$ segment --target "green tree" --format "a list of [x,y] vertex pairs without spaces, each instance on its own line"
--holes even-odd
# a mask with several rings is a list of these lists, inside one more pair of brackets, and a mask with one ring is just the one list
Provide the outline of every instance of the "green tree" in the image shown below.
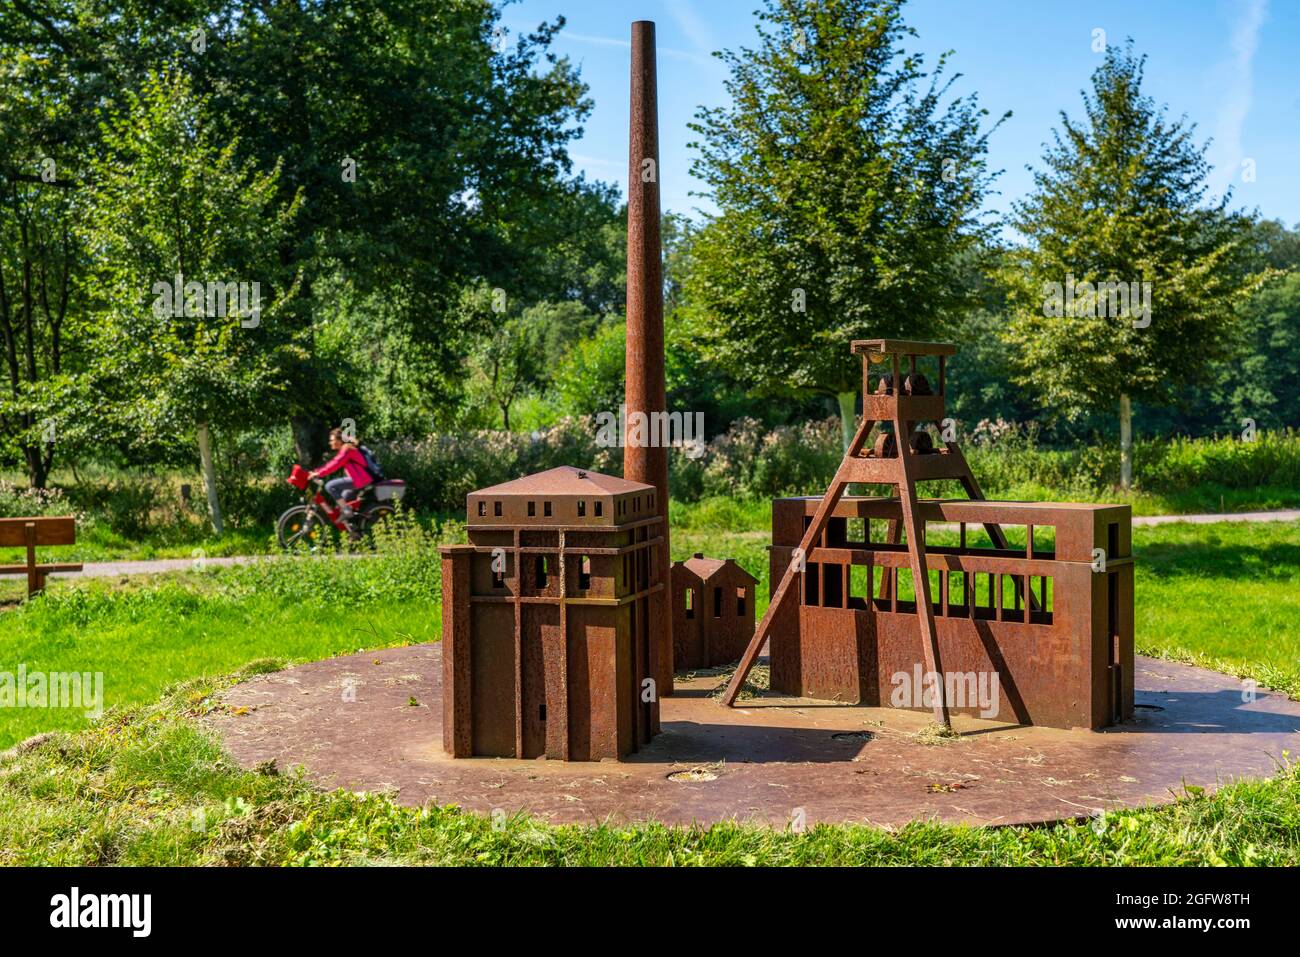
[[969,290],[951,267],[954,258],[976,246],[989,229],[978,211],[992,177],[985,160],[987,132],[980,129],[986,113],[973,96],[951,98],[946,54],[928,71],[921,54],[904,49],[914,32],[902,22],[901,3],[876,0],[768,0],[759,18],[759,47],[721,54],[732,71],[726,86],[732,105],[701,109],[692,128],[700,137],[694,173],[706,183],[720,211],[694,236],[682,294],[704,355],[738,379],[767,395],[826,394],[839,401],[846,445],[854,430],[854,402],[860,386],[860,364],[849,352],[850,339],[873,337],[938,338],[970,302]]
[[[0,396],[0,429],[7,452],[21,455],[31,487],[45,487],[61,429],[60,416],[53,397],[63,373],[70,342],[76,342],[86,319],[79,287],[84,257],[72,231],[76,220],[75,203],[70,190],[54,185],[22,181],[14,168],[20,155],[29,160],[31,170],[39,169],[36,150],[8,154],[15,165],[0,171],[0,333],[4,353],[0,357],[6,388]],[[57,163],[44,156],[52,175],[57,177]]]
[[[336,391],[336,372],[318,350],[315,333],[332,312],[320,293],[323,281],[336,274],[345,275],[355,297],[385,297],[384,310],[350,317],[355,341],[378,337],[402,343],[429,368],[416,380],[430,403],[450,407],[464,398],[464,358],[477,343],[482,330],[465,326],[459,295],[481,281],[507,290],[513,304],[554,298],[553,253],[587,243],[587,227],[607,204],[572,179],[565,147],[592,106],[572,64],[548,50],[563,18],[517,37],[502,33],[499,7],[487,0],[355,0],[321,3],[229,2],[214,19],[205,54],[186,57],[201,90],[213,96],[214,114],[262,171],[283,159],[282,202],[303,191],[303,210],[283,240],[281,258],[301,274],[300,294],[285,319],[304,332],[302,359],[290,367],[293,427],[300,457],[310,459],[320,452],[322,413],[348,399]],[[374,313],[383,316],[382,329],[358,325]]]
[[223,532],[212,446],[212,429],[267,421],[285,397],[287,359],[296,352],[292,335],[279,320],[293,293],[293,278],[277,254],[298,203],[281,203],[278,170],[263,174],[236,158],[237,141],[219,141],[204,98],[193,95],[186,80],[174,74],[148,79],[139,95],[128,95],[126,108],[108,111],[103,122],[104,154],[92,161],[84,241],[96,254],[94,276],[98,291],[90,363],[79,384],[86,401],[98,400],[97,423],[107,420],[127,439],[147,442],[157,436],[189,432],[197,443],[214,531]]
[[61,376],[76,364],[86,313],[82,280],[86,257],[78,241],[76,222],[83,208],[77,195],[84,182],[84,163],[95,144],[94,106],[115,96],[112,78],[124,65],[110,24],[92,44],[86,30],[89,12],[76,3],[52,0],[42,3],[0,4],[0,335],[3,339],[4,392],[0,400],[0,435],[6,459],[21,458],[32,486],[45,486],[57,444],[67,448],[66,410],[59,401]]
[[1220,414],[1228,416],[1227,427],[1234,431],[1240,429],[1245,418],[1253,419],[1260,428],[1300,427],[1300,384],[1296,379],[1296,371],[1300,366],[1300,272],[1290,272],[1260,288],[1242,307],[1242,321],[1246,342],[1243,357],[1223,368],[1214,394],[1220,401]]
[[1212,395],[1219,415],[1214,427],[1226,426],[1231,432],[1240,429],[1246,417],[1256,421],[1260,428],[1300,427],[1300,384],[1294,372],[1300,367],[1300,230],[1289,230],[1278,221],[1261,220],[1253,225],[1251,243],[1255,258],[1252,270],[1275,275],[1240,306],[1242,351],[1239,359],[1220,368]]
[[1118,406],[1121,444],[1121,486],[1128,488],[1132,480],[1131,403],[1134,398],[1153,405],[1168,402],[1180,386],[1206,380],[1215,363],[1229,359],[1235,347],[1238,306],[1267,275],[1243,270],[1250,219],[1228,210],[1229,195],[1207,203],[1205,146],[1198,146],[1185,119],[1173,121],[1141,89],[1145,62],[1129,46],[1109,46],[1104,61],[1093,74],[1091,92],[1083,93],[1085,117],[1077,123],[1062,112],[1060,126],[1046,152],[1031,195],[1014,206],[1013,223],[1026,240],[1005,271],[1010,317],[1005,333],[1020,382],[1031,387],[1051,412],[1070,419]]
[[510,430],[510,410],[513,404],[542,379],[545,367],[543,352],[544,320],[536,313],[520,315],[520,309],[511,307],[503,289],[490,289],[482,285],[465,293],[462,300],[465,313],[472,317],[466,324],[484,330],[467,359],[468,372],[467,397],[471,404],[470,419],[481,421],[481,416],[474,414],[484,405],[490,405],[500,412],[502,429]]
[[[282,328],[292,331],[297,348],[280,354],[287,384],[279,412],[291,422],[300,458],[318,458],[326,421],[347,414],[390,431],[449,424],[464,403],[464,361],[483,331],[462,325],[461,291],[483,280],[508,290],[512,303],[578,301],[597,316],[621,311],[623,219],[614,190],[573,176],[566,148],[592,106],[574,67],[549,49],[563,18],[516,36],[501,32],[501,6],[487,0],[362,0],[270,4],[248,0],[121,0],[34,0],[0,6],[0,198],[9,201],[17,182],[24,215],[31,216],[31,190],[40,189],[44,211],[56,210],[35,163],[47,154],[59,163],[61,189],[76,220],[85,216],[86,160],[106,153],[95,119],[99,108],[121,108],[152,72],[184,73],[211,104],[206,121],[218,142],[236,144],[236,159],[267,175],[282,162],[278,199],[284,205],[304,200],[276,250],[282,269],[299,275],[298,295],[281,311]],[[79,436],[96,445],[118,434],[107,428],[64,429],[63,418],[85,422],[93,406],[39,360],[36,385],[24,384],[4,398],[5,450],[12,456],[53,408],[61,446]],[[0,244],[20,361],[27,319],[21,293],[24,257],[19,232],[0,208]],[[74,247],[64,340],[88,315],[80,272],[90,255]],[[77,374],[85,350],[76,344],[60,353],[66,374]],[[160,453],[135,437],[123,451],[140,461]],[[35,343],[50,339],[43,309],[35,308]],[[34,220],[50,237],[60,237],[59,222],[43,214]],[[72,222],[73,243],[91,231]]]
[[616,413],[625,397],[626,324],[622,321],[610,321],[601,325],[592,337],[576,344],[556,371],[553,380],[564,414],[577,416],[592,415],[606,411]]

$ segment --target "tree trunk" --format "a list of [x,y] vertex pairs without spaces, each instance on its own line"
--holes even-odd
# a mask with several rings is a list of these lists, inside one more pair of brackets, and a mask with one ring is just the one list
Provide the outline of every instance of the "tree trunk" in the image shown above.
[[323,424],[313,417],[305,415],[293,415],[290,421],[294,441],[295,453],[299,463],[308,469],[323,461],[323,434],[325,430]]
[[505,403],[501,405],[501,410],[503,414],[503,431],[510,431],[509,414],[510,403]]
[[26,463],[30,487],[44,489],[47,483],[49,469],[42,449],[38,446],[25,446],[23,450]]
[[854,390],[837,394],[841,423],[843,451],[847,451],[856,433],[857,424],[856,419],[856,402],[858,393]]
[[223,534],[223,525],[216,483],[216,473],[212,455],[210,432],[208,422],[198,424],[197,435],[204,481],[213,529],[218,538]]
[[1131,488],[1132,480],[1132,445],[1131,422],[1132,415],[1130,397],[1123,393],[1120,397],[1120,441],[1121,451],[1120,480],[1121,488],[1127,491]]

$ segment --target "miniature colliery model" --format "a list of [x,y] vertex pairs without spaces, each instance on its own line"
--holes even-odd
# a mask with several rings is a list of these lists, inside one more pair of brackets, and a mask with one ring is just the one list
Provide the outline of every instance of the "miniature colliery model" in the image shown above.
[[[763,643],[769,639],[772,690],[852,703],[932,709],[937,720],[947,725],[950,709],[1018,723],[1095,729],[1130,718],[1134,710],[1133,583],[1129,506],[986,501],[955,441],[937,443],[924,425],[944,421],[945,365],[954,345],[871,339],[852,343],[864,366],[863,420],[825,496],[774,502],[770,604],[722,701],[732,704]],[[957,480],[970,500],[918,499],[918,482]],[[850,482],[892,485],[894,497],[873,498],[844,495]],[[937,362],[937,389],[918,367],[918,358]],[[950,543],[933,542],[927,531],[938,524]],[[1012,525],[1017,531],[1014,545],[1006,533]]]
[[673,656],[677,671],[720,666],[736,661],[743,652],[753,634],[755,617],[754,606],[756,578],[731,559],[719,560],[695,553],[692,558],[673,563],[671,571]]
[[658,604],[649,599],[665,590],[658,574],[662,524],[654,487],[575,468],[561,467],[471,493],[468,497],[468,545],[443,546],[443,746],[451,756],[546,757],[577,761],[621,758],[647,742],[659,729],[655,633]]

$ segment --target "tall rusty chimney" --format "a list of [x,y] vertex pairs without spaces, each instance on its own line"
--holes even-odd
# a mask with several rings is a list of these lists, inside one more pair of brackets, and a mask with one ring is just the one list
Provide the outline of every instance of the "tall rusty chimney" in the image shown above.
[[[634,21],[631,34],[631,79],[627,262],[626,409],[629,419],[634,412],[666,414],[662,265],[657,118],[655,24],[651,21]],[[657,508],[662,518],[663,545],[658,551],[660,568],[658,579],[664,588],[651,603],[649,630],[658,659],[653,667],[659,696],[671,695],[673,675],[671,624],[667,606],[671,564],[668,543],[668,448],[653,434],[648,442],[634,444],[624,441],[624,478],[655,486]]]

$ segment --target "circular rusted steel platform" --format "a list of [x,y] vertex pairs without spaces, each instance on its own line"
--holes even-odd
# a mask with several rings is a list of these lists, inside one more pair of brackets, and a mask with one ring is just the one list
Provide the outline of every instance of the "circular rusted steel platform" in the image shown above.
[[273,759],[282,771],[302,764],[310,780],[323,787],[371,791],[391,788],[401,804],[453,803],[479,813],[524,811],[550,823],[657,821],[669,824],[711,823],[727,819],[784,824],[801,816],[804,822],[855,822],[889,826],[920,819],[981,824],[1033,823],[1084,817],[1105,809],[1168,802],[1189,783],[1212,789],[1235,778],[1271,776],[1286,750],[1300,753],[1300,703],[1260,689],[1254,701],[1245,701],[1240,679],[1163,660],[1137,658],[1137,718],[1102,732],[1057,730],[954,717],[957,739],[929,741],[929,714],[764,696],[727,710],[709,696],[723,677],[678,680],[679,693],[661,703],[662,734],[627,762],[568,763],[552,760],[450,759],[441,748],[441,651],[436,644],[384,650],[313,662],[247,681],[222,695],[227,706],[206,719],[245,768]]

